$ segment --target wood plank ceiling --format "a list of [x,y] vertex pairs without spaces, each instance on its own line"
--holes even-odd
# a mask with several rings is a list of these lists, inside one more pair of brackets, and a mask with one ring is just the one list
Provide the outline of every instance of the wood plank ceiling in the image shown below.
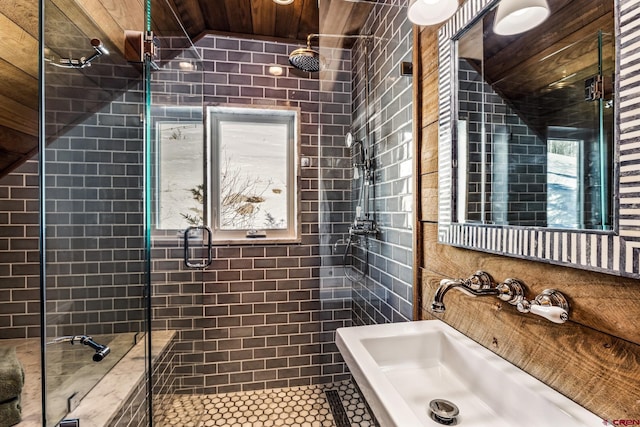
[[[209,33],[223,34],[304,44],[310,33],[353,34],[358,32],[373,5],[373,0],[321,0],[323,13],[319,11],[318,0],[295,0],[291,5],[278,5],[272,0],[167,0],[190,37],[195,40]],[[38,0],[0,0],[0,178],[37,153],[38,141]],[[140,30],[144,29],[143,0],[122,0],[103,2],[92,0],[50,0],[46,3],[65,17],[88,39],[99,37],[112,52],[122,54],[124,47],[124,30]],[[167,11],[165,0],[153,0],[153,13],[154,27],[175,31],[176,26],[171,12]]]
[[190,37],[196,39],[209,32],[223,33],[295,40],[306,40],[308,33],[317,33],[319,29],[319,17],[317,0],[295,0],[291,5],[279,5],[270,0],[172,0],[179,17]]
[[280,5],[271,0],[170,0],[190,37],[195,40],[208,33],[223,34],[292,41],[305,42],[309,34],[357,34],[375,3],[375,0],[307,0],[296,0],[290,5]]

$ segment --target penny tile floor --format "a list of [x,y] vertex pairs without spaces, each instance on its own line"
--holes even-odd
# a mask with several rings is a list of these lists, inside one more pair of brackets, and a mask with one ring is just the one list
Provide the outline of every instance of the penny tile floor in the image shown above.
[[[158,427],[172,426],[187,427],[207,427],[214,426],[237,427],[260,427],[283,426],[316,427],[377,427],[378,425],[370,414],[357,389],[350,380],[337,383],[246,392],[229,393],[214,395],[175,395],[172,400],[167,398],[155,408],[154,425]],[[342,408],[335,407],[334,411],[340,412],[335,418],[324,391],[336,390],[342,404]],[[344,421],[346,413],[349,424]]]

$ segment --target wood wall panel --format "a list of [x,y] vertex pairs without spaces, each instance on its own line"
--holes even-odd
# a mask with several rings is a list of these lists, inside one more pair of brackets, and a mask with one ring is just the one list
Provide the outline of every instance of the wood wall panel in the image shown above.
[[[420,146],[420,151],[419,155],[420,161],[420,172],[421,174],[437,172],[438,165],[437,162],[437,148],[438,128],[437,123],[433,123],[422,129],[422,140]],[[429,142],[431,141],[436,141],[435,144]]]
[[[520,314],[513,307],[494,298],[472,298],[453,290],[444,297],[447,311],[439,318],[598,415],[608,419],[640,419],[640,322],[640,280],[626,278],[452,247],[437,243],[437,224],[432,218],[423,216],[421,235],[419,262],[421,286],[417,286],[415,300],[420,306],[420,319],[433,318],[428,308],[440,280],[446,278],[467,277],[479,268],[488,272],[497,280],[515,277],[525,282],[530,298],[547,288],[557,288],[568,297],[572,308],[570,321],[563,325],[557,325],[536,316]],[[419,44],[423,72],[419,78],[417,103],[425,111],[417,111],[415,119],[422,124],[421,140],[417,141],[422,153],[418,158],[428,164],[417,167],[422,173],[424,186],[418,189],[418,198],[431,197],[434,185],[425,175],[433,172],[433,153],[437,153],[437,138],[429,137],[434,122],[432,109],[435,92],[437,105],[437,79],[423,70],[437,69],[436,29],[422,29]]]
[[430,173],[421,175],[421,181],[420,185],[421,191],[421,220],[424,221],[437,222],[438,214],[438,177],[437,173]]

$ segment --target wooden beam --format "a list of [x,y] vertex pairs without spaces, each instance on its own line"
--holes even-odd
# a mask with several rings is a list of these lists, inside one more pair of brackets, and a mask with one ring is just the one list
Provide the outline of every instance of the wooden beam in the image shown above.
[[317,5],[317,0],[304,0],[304,5],[301,11],[297,34],[297,38],[301,40],[306,40],[308,34],[320,32],[319,19],[319,9]]
[[288,5],[279,5],[276,9],[276,13],[275,36],[278,37],[296,39],[298,32],[298,27],[300,19],[301,3],[299,2],[295,2]]

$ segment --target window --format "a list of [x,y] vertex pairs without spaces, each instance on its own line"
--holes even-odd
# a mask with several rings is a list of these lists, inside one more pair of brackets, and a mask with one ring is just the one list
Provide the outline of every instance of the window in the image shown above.
[[209,173],[208,222],[213,230],[214,240],[229,241],[260,239],[296,239],[298,234],[297,205],[297,173],[298,111],[290,109],[266,109],[220,106],[209,106],[207,110],[207,133],[210,164]]
[[170,118],[165,117],[156,122],[155,130],[157,139],[155,158],[157,167],[155,181],[156,214],[155,219],[155,226],[157,230],[182,230],[190,226],[203,225],[203,187],[204,167],[203,144],[203,130],[202,119],[195,121],[188,119],[176,119],[179,114],[186,117],[190,117],[190,110],[186,108],[171,110],[175,117]]
[[548,139],[547,144],[547,218],[548,226],[562,228],[583,228],[583,205],[582,194],[580,190],[580,184],[584,182],[582,167],[582,141],[569,139]]

